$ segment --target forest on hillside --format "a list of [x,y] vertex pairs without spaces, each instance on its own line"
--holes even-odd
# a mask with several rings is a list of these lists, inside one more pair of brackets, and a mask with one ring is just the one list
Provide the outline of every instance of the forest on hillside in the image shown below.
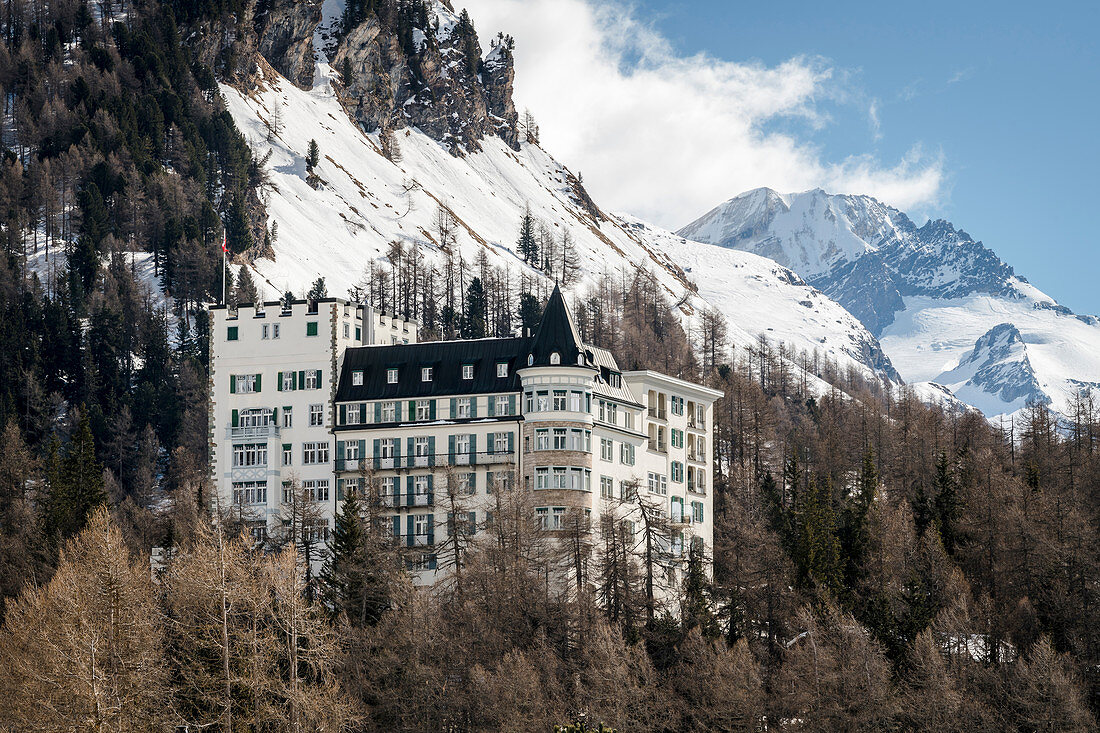
[[[243,541],[232,518],[208,516],[206,330],[201,305],[220,298],[222,229],[235,256],[258,257],[271,237],[262,205],[263,167],[226,113],[215,82],[241,73],[235,44],[236,20],[253,7],[244,0],[95,2],[11,0],[0,5],[0,528],[0,730],[552,730],[554,725],[620,730],[1090,730],[1100,709],[1100,542],[1100,405],[1083,393],[1069,419],[1035,404],[1020,423],[994,427],[975,413],[950,413],[824,359],[766,340],[735,348],[721,314],[707,310],[685,331],[679,308],[645,270],[608,273],[573,299],[583,338],[616,354],[624,368],[648,367],[720,388],[713,449],[715,544],[671,590],[680,602],[665,608],[656,599],[665,561],[603,517],[599,543],[580,530],[550,537],[538,529],[524,495],[499,492],[495,526],[447,537],[460,552],[449,581],[427,593],[411,588],[404,558],[372,522],[372,495],[345,500],[321,578],[307,571],[315,546],[292,534],[261,549]],[[349,296],[421,321],[432,339],[510,334],[537,322],[550,279],[573,276],[569,245],[517,211],[517,247],[530,267],[519,273],[450,257],[428,262],[417,248],[395,243]],[[357,14],[383,12],[394,27],[423,4],[378,0],[347,5]],[[253,301],[257,291],[246,270],[227,290],[231,302]],[[154,283],[172,299],[159,299],[136,269],[143,256],[152,261]],[[454,225],[441,210],[436,235],[442,244]],[[551,587],[548,573],[569,579]]]

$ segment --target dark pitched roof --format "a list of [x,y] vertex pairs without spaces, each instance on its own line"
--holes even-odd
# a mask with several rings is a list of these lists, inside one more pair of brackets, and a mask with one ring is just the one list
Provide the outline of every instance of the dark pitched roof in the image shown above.
[[[515,372],[525,365],[530,338],[513,337],[416,343],[387,346],[369,346],[348,348],[345,352],[336,397],[336,402],[361,402],[370,400],[424,397],[446,394],[476,394],[520,391],[520,381]],[[461,379],[461,367],[466,364],[474,365],[474,379],[466,380]],[[496,364],[501,361],[508,363],[508,377],[498,379]],[[358,370],[364,371],[363,385],[352,385],[351,373]],[[421,367],[433,367],[432,382],[421,381]],[[392,385],[386,380],[389,368],[398,368],[398,382]]]
[[561,365],[578,365],[578,355],[583,353],[583,346],[570,312],[559,288],[556,284],[544,311],[539,325],[531,342],[530,352],[533,356],[532,366],[545,366],[550,364],[550,355],[554,352],[559,353]]

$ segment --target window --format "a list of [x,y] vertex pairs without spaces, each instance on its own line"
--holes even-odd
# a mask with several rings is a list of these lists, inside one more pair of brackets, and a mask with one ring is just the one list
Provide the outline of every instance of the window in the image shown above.
[[311,404],[309,407],[309,426],[313,427],[324,426],[324,406],[321,404]]
[[304,480],[302,483],[302,489],[305,500],[312,502],[329,501],[329,480],[325,479],[317,480]]
[[620,462],[625,465],[635,465],[635,446],[624,442],[620,444]]
[[692,521],[695,523],[700,523],[704,522],[704,506],[702,502],[693,501],[691,504],[691,509]]
[[292,466],[292,444],[282,444],[282,466]]
[[558,411],[565,411],[567,408],[567,394],[566,390],[553,390],[553,410]]
[[267,486],[265,482],[232,482],[233,500],[233,505],[267,504]]
[[263,324],[261,330],[261,338],[265,340],[269,339],[270,330],[270,326],[267,324]]
[[468,455],[471,450],[471,434],[459,434],[455,436],[455,451],[456,455]]
[[234,388],[232,391],[238,394],[260,392],[260,375],[252,374],[246,375],[234,375],[232,385]]
[[537,525],[539,529],[545,530],[549,528],[549,507],[537,507],[535,510],[535,516]]
[[282,415],[282,428],[292,428],[293,424],[293,414],[292,407],[288,406],[283,408]]
[[650,493],[655,493],[663,495],[667,495],[667,477],[663,475],[652,472],[648,472],[647,486]]
[[317,390],[320,386],[320,370],[314,369],[304,371],[304,378],[303,389],[310,390]]
[[347,323],[343,323],[343,334],[344,338],[350,338],[350,325]]
[[470,473],[462,474],[458,476],[459,486],[463,493],[470,495],[476,494],[476,488],[477,484],[475,471]]
[[535,472],[535,489],[559,489],[585,491],[591,491],[591,471],[583,468],[554,466],[555,467],[536,467]]
[[584,392],[572,391],[570,393],[569,410],[573,412],[579,412],[583,411],[584,399]]
[[353,386],[362,386],[363,382],[364,372],[361,370],[354,370],[352,373],[352,382]]
[[609,375],[609,386],[616,389],[620,389],[622,387],[621,374],[617,372],[611,372]]
[[[426,459],[430,453],[430,442],[428,437],[418,437],[414,439],[414,456],[417,458],[422,458]],[[420,461],[416,463],[420,466]],[[422,462],[426,465],[427,461]]]
[[301,531],[303,543],[318,542],[327,542],[329,535],[329,519],[303,519]]
[[432,400],[417,400],[415,404],[415,419],[418,421],[426,421],[431,419],[431,414]]
[[501,432],[497,432],[494,437],[493,449],[495,453],[509,453],[509,439],[511,435],[510,433]]
[[294,391],[296,388],[295,378],[297,373],[292,371],[290,372],[281,372],[281,391]]
[[461,378],[464,380],[473,380],[474,368],[472,364],[463,364],[461,370]]
[[272,338],[277,340],[280,336],[280,324],[272,324]]
[[459,398],[456,402],[456,415],[453,417],[460,418],[467,418],[471,417],[471,406],[472,398]]
[[609,462],[614,461],[614,441],[606,438],[600,438],[601,454],[601,460]]
[[382,439],[379,442],[379,455],[381,459],[392,459],[395,457],[396,447],[396,439],[392,438]]
[[684,465],[678,461],[673,461],[671,464],[671,481],[678,483],[683,483],[684,479]]
[[267,443],[261,443],[259,444],[235,444],[233,447],[233,467],[240,467],[267,466]]
[[361,412],[359,403],[353,403],[346,406],[346,415],[345,413],[346,424],[351,425],[361,424]]
[[259,428],[269,426],[272,422],[272,410],[269,408],[254,408],[240,411],[239,416],[239,427],[248,428]]
[[535,510],[536,521],[540,529],[545,530],[561,530],[564,525],[564,519],[566,511],[566,507],[537,507]]
[[432,515],[423,514],[414,516],[414,533],[417,537],[421,537],[426,539],[429,534],[429,521],[432,517]]
[[600,495],[602,499],[614,499],[613,479],[607,476],[600,476]]
[[684,411],[684,398],[674,396],[670,398],[671,404],[671,411],[673,415],[682,415]]
[[550,410],[550,401],[549,392],[545,390],[541,390],[536,393],[536,411],[542,412]]
[[550,450],[549,430],[547,429],[540,429],[535,432],[536,444],[535,451]]
[[598,400],[598,420],[612,424],[617,424],[617,404],[604,400]]
[[566,439],[566,429],[562,428],[555,428],[553,431],[553,450],[564,450],[567,448]]
[[392,422],[396,421],[396,402],[385,402],[381,403],[380,413],[382,422]]
[[507,396],[497,396],[495,399],[495,414],[498,416],[506,416],[511,414],[510,398]]
[[431,382],[433,377],[433,367],[423,367],[421,370],[421,378],[422,382]]
[[303,444],[303,465],[310,465],[327,464],[329,461],[329,444],[326,442],[307,442]]
[[683,448],[683,442],[684,432],[673,427],[671,430],[671,443],[673,448]]
[[568,446],[570,450],[578,451],[591,452],[591,431],[574,429],[569,432]]
[[398,384],[398,368],[387,368],[387,384]]
[[238,340],[238,335],[239,331],[237,326],[231,326],[227,328],[227,341],[234,341]]
[[361,457],[360,455],[359,442],[354,440],[345,442],[344,454],[345,460],[351,462],[356,462]]
[[504,378],[508,376],[508,364],[505,362],[498,362],[496,365],[496,374],[498,378]]
[[262,520],[248,522],[246,523],[249,529],[249,533],[255,545],[263,544],[267,539],[267,531],[266,522]]
[[555,351],[551,353],[550,358],[550,365],[559,365],[561,361],[561,358],[559,353]]
[[311,321],[306,323],[306,336],[318,336],[318,323],[315,321]]
[[380,481],[380,495],[383,505],[390,506],[394,504],[399,493],[398,490],[397,477],[383,477]]
[[419,506],[429,506],[430,489],[429,478],[427,475],[418,475],[413,478],[414,500],[414,505]]

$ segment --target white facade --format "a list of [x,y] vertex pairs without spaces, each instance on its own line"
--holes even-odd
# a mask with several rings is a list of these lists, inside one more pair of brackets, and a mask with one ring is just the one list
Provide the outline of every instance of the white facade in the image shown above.
[[[217,509],[232,511],[255,527],[256,538],[284,527],[290,498],[283,493],[284,482],[298,481],[318,512],[317,538],[326,539],[344,492],[369,480],[385,521],[421,583],[431,583],[446,569],[450,533],[465,531],[473,542],[491,521],[498,491],[510,484],[528,491],[536,521],[553,536],[570,516],[596,519],[609,510],[629,523],[643,501],[671,524],[667,555],[685,558],[689,541],[702,542],[708,552],[713,542],[713,494],[709,459],[713,433],[713,404],[721,392],[649,371],[620,372],[609,352],[580,344],[566,312],[550,336],[416,344],[416,325],[336,300],[325,300],[313,308],[301,301],[286,311],[277,303],[211,312],[211,445]],[[554,338],[566,344],[560,356]]]

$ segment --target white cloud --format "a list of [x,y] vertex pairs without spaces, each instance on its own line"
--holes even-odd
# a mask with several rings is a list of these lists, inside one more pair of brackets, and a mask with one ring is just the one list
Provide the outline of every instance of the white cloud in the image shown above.
[[[820,186],[834,192],[868,193],[901,208],[933,203],[943,182],[942,160],[922,158],[919,148],[893,167],[864,155],[837,161],[826,161],[818,147],[794,133],[764,129],[772,122],[793,118],[811,129],[832,123],[821,103],[842,97],[845,74],[818,58],[797,57],[775,66],[727,61],[704,55],[678,56],[666,39],[638,19],[627,4],[578,0],[464,0],[484,40],[502,30],[516,38],[516,107],[531,109],[539,123],[543,146],[575,171],[580,170],[591,193],[606,208],[631,212],[667,227],[679,227],[726,199],[752,187],[767,186],[783,191],[798,191]],[[872,125],[877,118],[877,105],[871,111]]]

